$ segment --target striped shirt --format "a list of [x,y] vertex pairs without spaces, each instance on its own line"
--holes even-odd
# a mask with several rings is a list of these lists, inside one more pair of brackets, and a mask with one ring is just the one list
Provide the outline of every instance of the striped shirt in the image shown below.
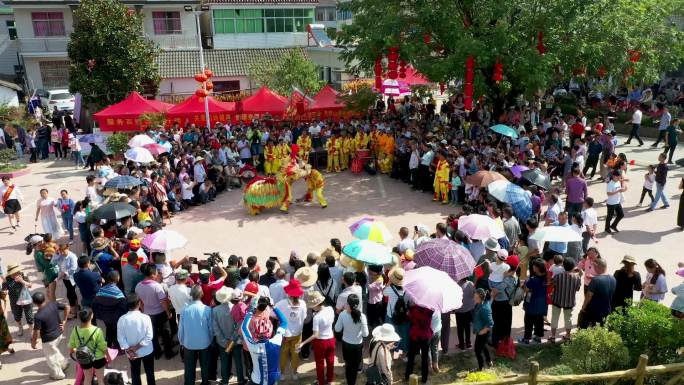
[[576,274],[566,272],[558,274],[553,277],[553,292],[551,298],[553,306],[564,308],[573,308],[576,303],[576,294],[579,290],[581,286],[581,278]]

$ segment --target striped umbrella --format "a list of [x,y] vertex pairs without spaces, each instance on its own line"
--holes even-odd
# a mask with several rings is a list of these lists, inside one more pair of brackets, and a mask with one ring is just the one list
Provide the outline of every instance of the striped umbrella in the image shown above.
[[342,250],[344,254],[355,260],[374,265],[380,265],[391,264],[393,260],[393,257],[390,249],[383,245],[373,241],[367,240],[356,240],[344,246]]
[[531,200],[526,191],[519,186],[511,182],[498,180],[493,182],[487,186],[490,195],[494,196],[497,200],[510,204],[516,217],[517,217],[519,221],[526,221],[532,214],[532,205]]
[[105,188],[110,189],[129,189],[143,184],[143,181],[141,179],[127,175],[121,175],[113,178],[105,183]]
[[364,240],[368,240],[383,244],[387,243],[388,241],[392,239],[392,235],[383,222],[377,221],[367,221],[360,224],[352,233],[353,236],[359,239]]
[[350,226],[349,225],[349,229],[352,235],[354,234],[354,233],[358,228],[362,224],[366,222],[371,222],[375,220],[374,218],[370,217],[364,217],[356,221]]
[[444,272],[450,276],[453,280],[458,281],[464,278],[471,276],[475,267],[475,260],[469,251],[458,243],[445,239],[433,239],[422,243],[418,247],[414,256],[414,261],[418,267],[425,266],[429,266],[433,268]]

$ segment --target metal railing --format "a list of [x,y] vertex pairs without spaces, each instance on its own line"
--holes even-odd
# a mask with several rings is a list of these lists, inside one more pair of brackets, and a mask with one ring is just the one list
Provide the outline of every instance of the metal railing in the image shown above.
[[69,39],[68,37],[57,37],[53,38],[18,38],[20,52],[66,52]]
[[150,40],[154,42],[162,49],[198,49],[198,40],[196,35],[188,33],[184,33],[182,34],[167,34],[163,35],[151,34],[146,34],[145,37]]

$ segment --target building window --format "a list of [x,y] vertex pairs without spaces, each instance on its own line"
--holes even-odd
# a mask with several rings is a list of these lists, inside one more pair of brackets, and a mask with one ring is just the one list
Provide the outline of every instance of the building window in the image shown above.
[[45,89],[68,88],[69,82],[69,71],[70,61],[39,61],[39,68],[43,85],[42,88]]
[[10,40],[17,40],[17,34],[16,25],[14,20],[6,20],[6,24]]
[[285,32],[305,32],[307,24],[313,23],[314,9],[220,9],[213,11],[214,32],[217,34],[240,33],[259,33],[268,32],[272,33]]
[[216,93],[235,93],[240,91],[240,80],[231,80],[229,81],[217,81],[213,82],[214,86],[213,91]]
[[63,14],[62,12],[32,12],[31,14],[34,33],[34,37],[49,37],[66,36]]
[[154,32],[157,35],[180,34],[182,33],[181,23],[180,12],[176,11],[156,11],[152,12]]
[[352,12],[348,10],[338,10],[337,13],[337,20],[351,20],[352,18]]

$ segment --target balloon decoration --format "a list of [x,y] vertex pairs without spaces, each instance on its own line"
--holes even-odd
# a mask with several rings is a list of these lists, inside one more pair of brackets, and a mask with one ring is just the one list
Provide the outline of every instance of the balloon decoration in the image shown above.
[[494,69],[492,77],[492,80],[496,82],[497,84],[501,82],[503,79],[503,64],[497,61],[494,65]]
[[399,65],[399,77],[403,79],[406,77],[406,72],[407,62],[404,60],[400,60]]
[[195,95],[198,97],[203,98],[208,96],[210,91],[214,88],[213,84],[209,79],[213,76],[213,72],[210,69],[206,68],[203,71],[194,75],[194,79],[199,83],[200,88],[195,91]]
[[628,50],[629,57],[629,61],[633,63],[639,62],[641,54],[639,51],[635,50]]
[[397,47],[390,47],[388,50],[388,69],[387,76],[389,79],[396,80],[398,76],[398,66],[399,52],[398,54],[399,48]]
[[380,92],[382,88],[382,75],[383,69],[382,62],[382,58],[383,57],[379,56],[375,59],[374,69],[375,79],[375,87],[378,92]]
[[474,90],[473,86],[474,78],[474,74],[475,60],[473,56],[468,56],[466,60],[466,66],[464,88],[464,107],[466,111],[472,111],[473,105],[473,96]]
[[544,55],[546,51],[546,48],[543,42],[543,32],[541,31],[538,32],[537,41],[537,45],[536,47],[540,55]]

